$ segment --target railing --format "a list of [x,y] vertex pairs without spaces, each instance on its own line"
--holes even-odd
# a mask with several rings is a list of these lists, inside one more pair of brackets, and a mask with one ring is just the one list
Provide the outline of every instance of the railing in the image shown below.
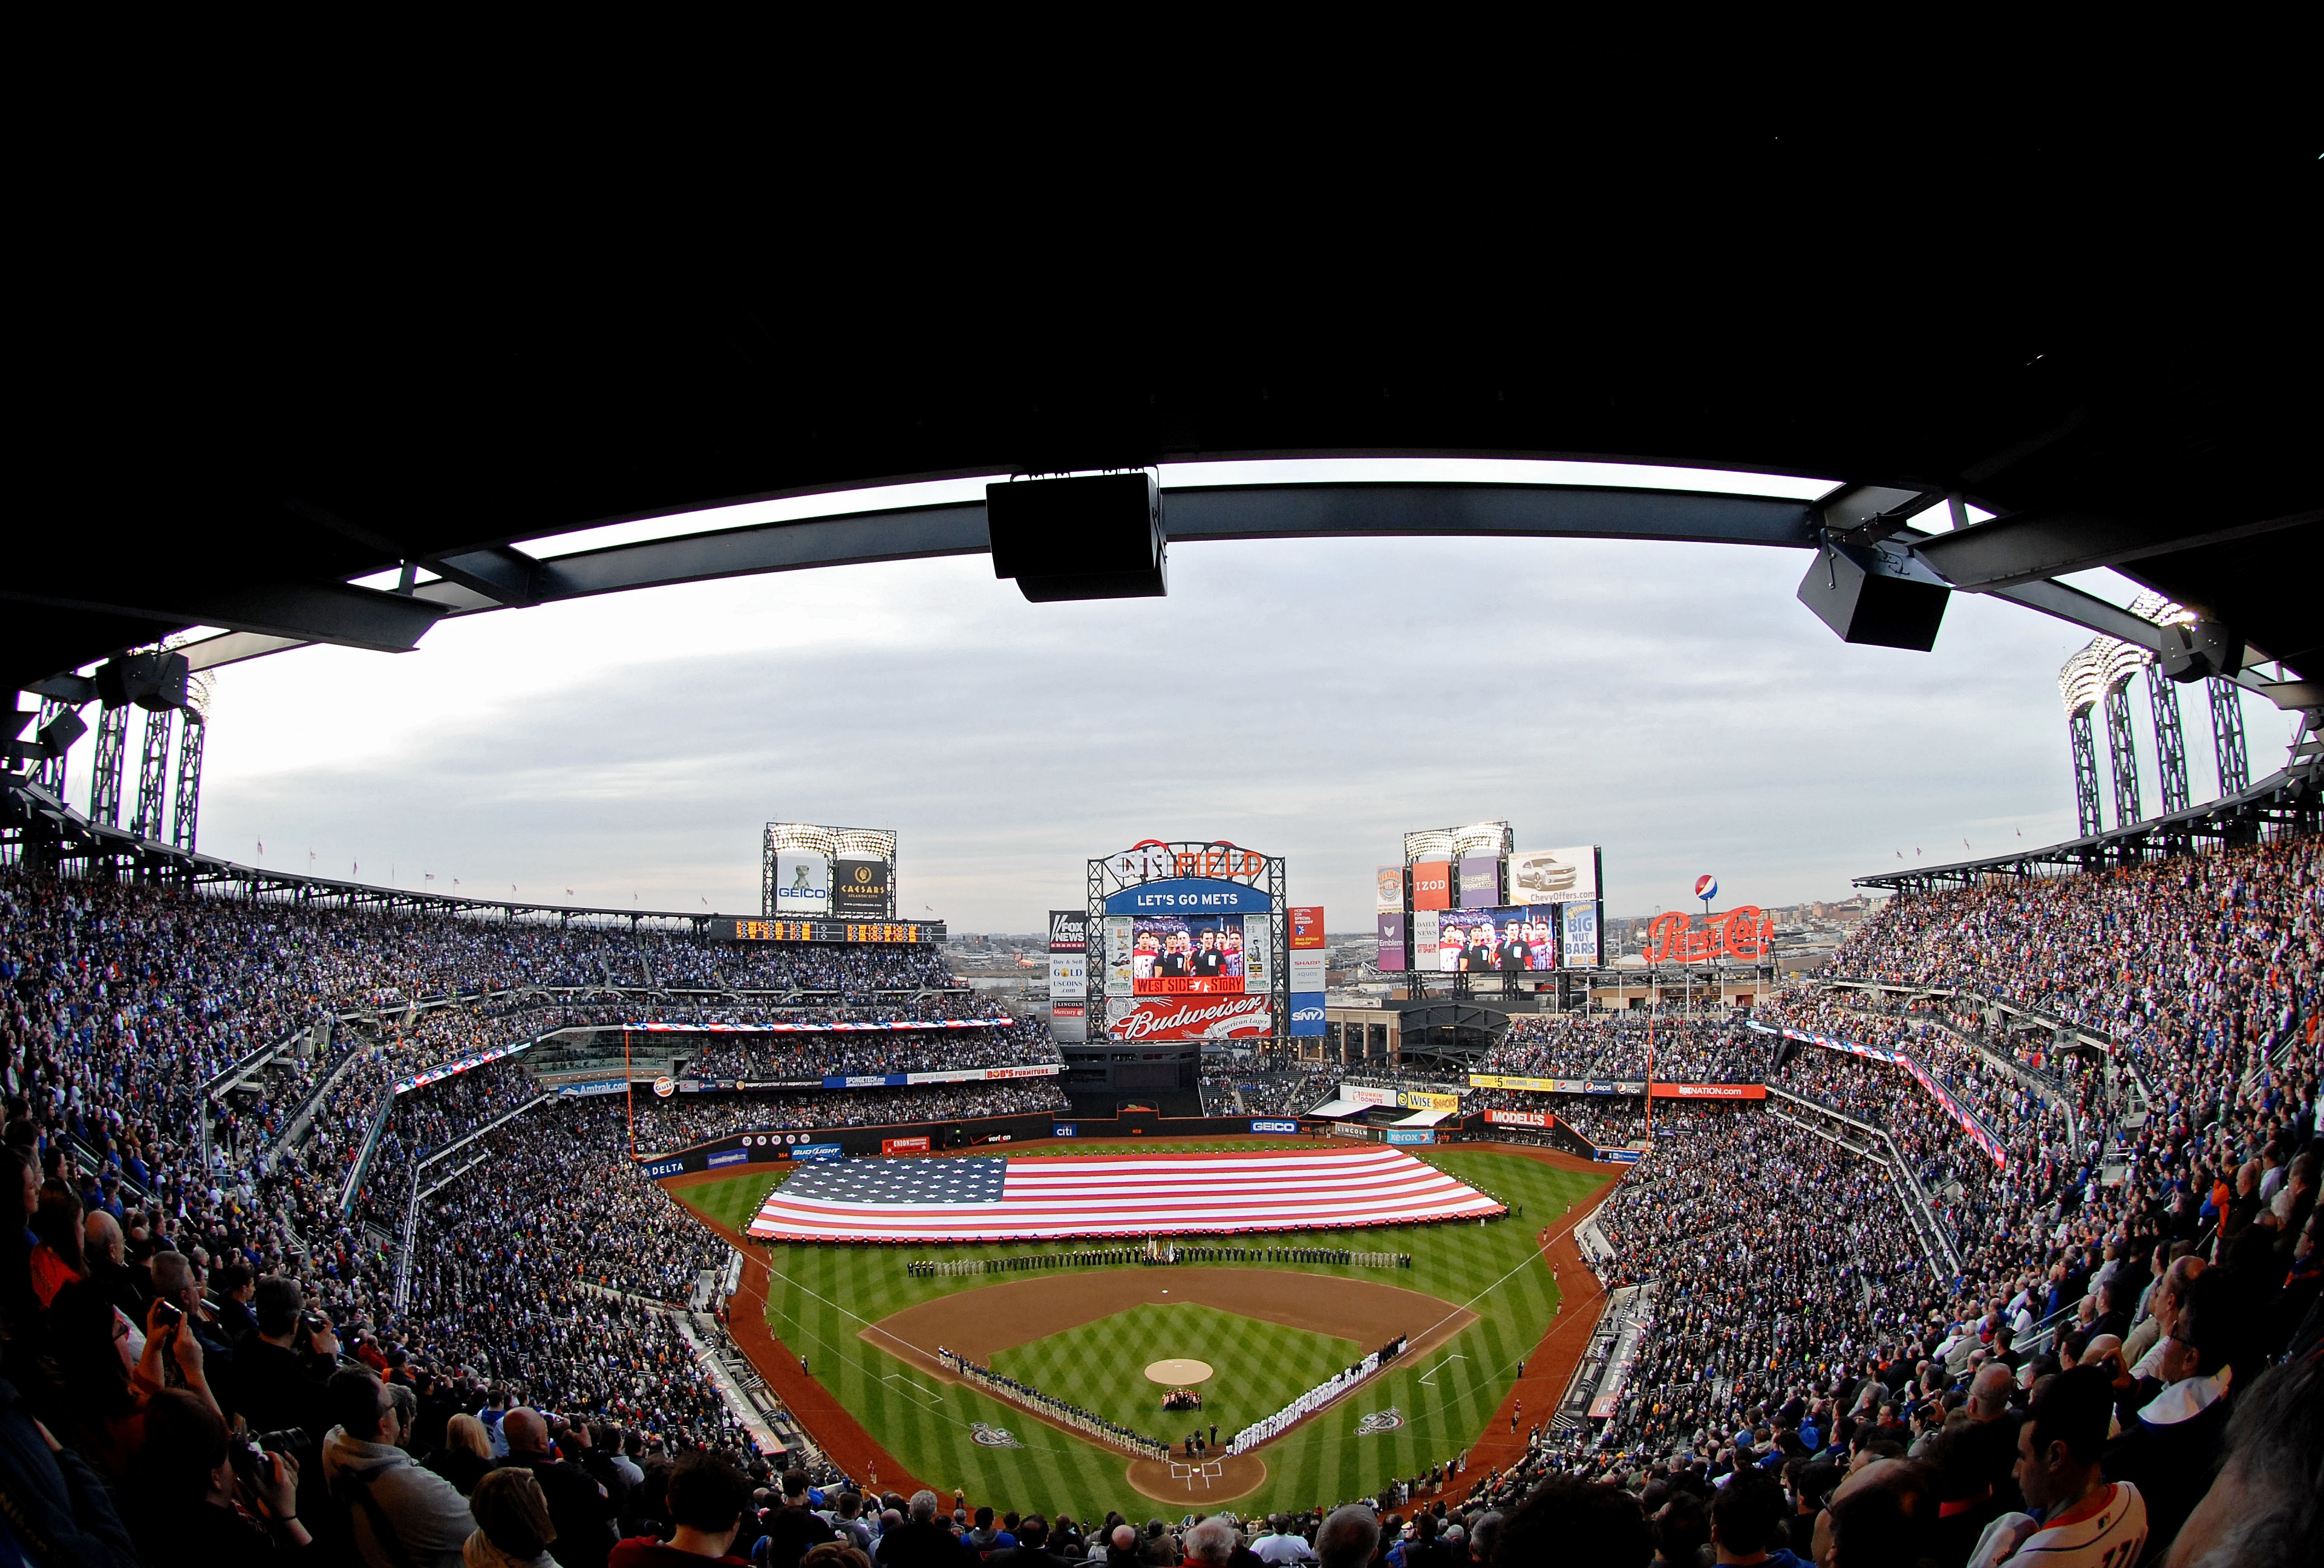
[[[1941,1283],[1949,1268],[1956,1277],[1961,1269],[1959,1255],[1912,1168],[1887,1128],[1867,1121],[1771,1084],[1766,1087],[1770,1097],[1784,1100],[1856,1129],[1886,1146],[1886,1156],[1872,1155],[1881,1163],[1889,1165],[1899,1174],[1911,1198],[1906,1207],[1908,1222],[1935,1276]],[[1790,1117],[1780,1118],[1850,1149],[1845,1141]]]
[[[420,1185],[424,1172],[496,1130],[555,1097],[544,1093],[414,1162],[401,1232],[393,1290],[393,1303],[399,1313],[407,1307],[411,1255],[416,1237],[416,1222],[420,1202],[483,1164],[489,1156],[481,1155],[423,1192]],[[386,1105],[391,1111],[395,1100],[392,1095]]]

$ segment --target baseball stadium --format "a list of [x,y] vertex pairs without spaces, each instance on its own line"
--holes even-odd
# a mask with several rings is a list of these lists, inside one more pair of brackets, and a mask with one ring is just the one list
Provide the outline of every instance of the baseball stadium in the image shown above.
[[[1211,235],[1198,265],[1175,218],[1097,251],[988,211],[973,244],[732,235],[703,218],[668,287],[576,231],[503,276],[469,232],[377,289],[331,272],[392,227],[298,234],[310,274],[261,308],[283,345],[263,393],[159,397],[177,364],[143,331],[75,350],[58,439],[24,443],[59,502],[10,540],[0,647],[15,698],[0,779],[0,1562],[124,1568],[218,1563],[414,1568],[1521,1568],[1567,1561],[1634,1568],[2289,1568],[2324,1530],[2324,627],[2312,285],[2264,215],[2312,202],[2312,148],[2256,207],[2174,161],[2140,175],[2032,134],[1928,172],[1923,213],[1977,205],[2015,271],[1996,299],[1872,237],[1863,181],[1784,143],[1733,178],[1773,209],[1715,244],[1734,276],[1665,291],[1626,256],[1569,291],[1536,269],[1570,243],[1390,265],[1335,233],[1289,272]],[[2115,242],[2105,191],[2186,209],[2200,258]],[[880,264],[954,249],[1011,263],[979,286]],[[1113,280],[1086,316],[1057,292],[1067,272]]]

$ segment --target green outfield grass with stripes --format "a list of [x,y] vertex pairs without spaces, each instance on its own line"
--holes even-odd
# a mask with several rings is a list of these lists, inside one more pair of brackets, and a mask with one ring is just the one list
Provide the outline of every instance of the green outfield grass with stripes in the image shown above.
[[[1259,1265],[1320,1277],[1361,1277],[1426,1293],[1478,1314],[1477,1321],[1449,1342],[1383,1374],[1352,1397],[1262,1450],[1268,1479],[1235,1507],[1241,1511],[1334,1503],[1367,1494],[1455,1453],[1475,1439],[1509,1389],[1518,1362],[1547,1329],[1559,1293],[1533,1241],[1604,1179],[1493,1150],[1451,1148],[1413,1152],[1526,1214],[1489,1223],[1379,1228],[1268,1237],[1264,1244],[1408,1251],[1414,1267],[1397,1271],[1311,1264]],[[770,1249],[770,1324],[875,1438],[927,1482],[963,1489],[974,1503],[1084,1514],[1157,1512],[1127,1485],[1124,1455],[1051,1428],[975,1389],[936,1380],[857,1337],[860,1329],[908,1305],[997,1283],[983,1276],[910,1277],[908,1259],[1014,1256],[1050,1250],[1031,1242],[929,1248],[788,1245]],[[1080,1337],[1092,1362],[1083,1389],[1130,1384],[1157,1355],[1208,1353],[1174,1345],[1153,1355],[1111,1346],[1093,1324],[1010,1352],[1047,1354],[1045,1345]],[[761,1171],[683,1191],[684,1201],[738,1230],[746,1227],[778,1174]],[[1194,1141],[1103,1146],[1105,1153],[1187,1152],[1220,1146]],[[1231,1316],[1223,1342],[1296,1332]],[[1404,1424],[1380,1434],[1358,1434],[1362,1416],[1394,1407]],[[1005,1429],[1022,1447],[986,1447],[973,1439],[976,1425]],[[1134,1426],[1163,1434],[1159,1408]],[[1093,1145],[1045,1152],[1089,1154]],[[1010,1148],[1009,1158],[1037,1157],[1032,1150]]]
[[[1140,1433],[1176,1443],[1198,1426],[1217,1425],[1222,1441],[1246,1425],[1275,1411],[1368,1353],[1355,1342],[1188,1303],[1177,1305],[1142,1305],[1000,1353],[992,1362],[996,1370]],[[1199,1387],[1205,1404],[1199,1415],[1160,1410],[1164,1389],[1145,1378],[1144,1369],[1157,1360],[1182,1357],[1202,1360],[1213,1367],[1215,1376]]]

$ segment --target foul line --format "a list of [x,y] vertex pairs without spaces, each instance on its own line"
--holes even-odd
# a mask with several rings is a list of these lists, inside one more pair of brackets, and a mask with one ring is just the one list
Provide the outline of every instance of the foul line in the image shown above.
[[1434,1386],[1434,1380],[1437,1373],[1445,1369],[1452,1361],[1468,1360],[1465,1355],[1455,1354],[1448,1356],[1418,1379],[1419,1385]]

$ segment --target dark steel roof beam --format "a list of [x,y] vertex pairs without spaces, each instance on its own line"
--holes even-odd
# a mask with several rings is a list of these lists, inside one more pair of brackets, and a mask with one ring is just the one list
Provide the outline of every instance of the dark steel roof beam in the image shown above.
[[2064,574],[2257,536],[2324,519],[2324,509],[2315,509],[2264,520],[2225,526],[2206,526],[2181,515],[2126,515],[2119,511],[2050,509],[2029,511],[1932,537],[1916,546],[1920,556],[1955,588],[1990,591]]
[[14,586],[0,588],[0,599],[142,618],[174,626],[213,625],[237,632],[392,652],[409,651],[446,611],[440,604],[346,584],[277,581],[204,586],[115,579],[106,585],[116,592],[104,600]]

